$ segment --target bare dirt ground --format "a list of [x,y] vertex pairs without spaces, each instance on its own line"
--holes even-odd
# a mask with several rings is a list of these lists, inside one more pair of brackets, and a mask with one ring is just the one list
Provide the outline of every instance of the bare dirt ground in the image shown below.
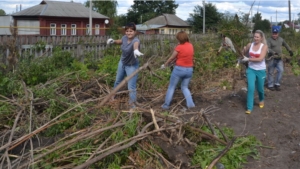
[[222,126],[227,126],[233,129],[236,135],[253,135],[262,142],[263,146],[259,148],[261,158],[257,161],[249,157],[249,162],[245,164],[243,169],[300,169],[300,99],[300,76],[295,76],[286,68],[286,70],[283,76],[281,87],[282,91],[271,91],[265,88],[265,107],[261,109],[258,106],[258,95],[256,94],[254,109],[250,115],[245,114],[246,106],[246,91],[241,89],[246,86],[243,80],[238,81],[235,95],[233,95],[232,91],[224,92],[224,94],[217,99],[212,99],[208,100],[197,96],[193,97],[198,108],[204,108],[213,105],[220,109],[210,114],[211,121],[219,124]]

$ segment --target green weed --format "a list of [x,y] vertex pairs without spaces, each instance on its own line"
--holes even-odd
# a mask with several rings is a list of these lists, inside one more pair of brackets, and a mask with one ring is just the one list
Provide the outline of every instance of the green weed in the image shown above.
[[231,89],[232,87],[229,81],[227,80],[225,80],[221,82],[220,86],[224,89]]
[[[238,168],[242,167],[243,164],[247,162],[247,158],[250,156],[256,159],[259,157],[259,153],[257,147],[261,145],[260,141],[258,141],[254,136],[248,135],[250,136],[242,137],[238,137],[235,141],[233,145],[227,153],[223,156],[219,162],[223,164],[226,168]],[[213,143],[206,141],[203,141],[199,142],[193,157],[192,158],[192,162],[195,166],[197,164],[201,166],[203,169],[210,164],[215,157],[224,150],[226,146],[218,143]],[[224,128],[223,131],[229,138],[230,139],[234,138],[233,137],[233,130],[228,128]],[[218,137],[221,138],[222,136],[219,130],[215,129],[216,132]],[[206,126],[202,128],[203,130],[209,132],[209,130],[207,126]]]
[[118,57],[114,57],[110,55],[103,57],[98,63],[98,68],[97,73],[99,73],[103,75],[105,75],[105,80],[107,85],[113,86],[114,83],[117,70],[119,61],[121,59]]
[[59,48],[55,48],[53,51],[53,56],[51,57],[42,57],[35,59],[31,61],[26,60],[26,59],[21,62],[19,62],[19,64],[18,68],[16,72],[18,77],[22,79],[27,85],[35,85],[40,83],[44,83],[48,80],[53,79],[59,76],[64,74],[69,71],[71,66],[74,59],[75,58],[71,57],[71,53],[67,51],[63,51],[63,50]]
[[297,49],[299,50],[295,52],[291,60],[291,62],[292,70],[295,76],[299,76],[300,74],[300,61],[299,57],[300,53],[300,49]]
[[37,51],[45,50],[46,44],[46,42],[45,41],[40,40],[37,42],[36,43],[34,46],[34,49]]

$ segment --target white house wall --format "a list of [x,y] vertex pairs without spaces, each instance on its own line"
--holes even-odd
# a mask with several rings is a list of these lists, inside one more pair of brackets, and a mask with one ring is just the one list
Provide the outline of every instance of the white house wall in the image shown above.
[[175,28],[163,27],[161,28],[160,29],[160,34],[174,34],[174,35],[181,31],[185,31],[188,35],[190,33],[189,28]]
[[39,35],[40,33],[40,25],[39,21],[35,21],[23,20],[19,20],[17,21],[18,33],[20,35]]
[[9,28],[11,24],[12,20],[12,16],[0,16],[0,35],[11,35],[11,33]]

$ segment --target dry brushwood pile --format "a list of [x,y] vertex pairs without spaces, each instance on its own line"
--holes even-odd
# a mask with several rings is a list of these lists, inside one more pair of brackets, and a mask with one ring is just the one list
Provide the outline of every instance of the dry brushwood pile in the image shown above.
[[[35,61],[17,56],[15,41],[18,33],[11,29],[13,38],[8,45],[11,54],[7,59],[9,65],[7,70],[0,64],[0,169],[23,169],[27,168],[42,169],[97,169],[101,168],[114,169],[217,169],[225,168],[232,169],[242,168],[247,169],[265,169],[300,168],[299,158],[300,154],[299,144],[300,136],[299,116],[300,77],[285,73],[282,87],[283,91],[277,93],[266,90],[266,100],[264,109],[258,109],[256,104],[252,115],[245,115],[246,92],[245,71],[242,65],[239,70],[235,68],[237,56],[225,51],[217,56],[215,48],[220,46],[216,36],[196,36],[192,38],[195,50],[195,62],[194,73],[190,87],[196,107],[189,110],[184,109],[185,101],[180,89],[175,92],[170,111],[165,111],[160,108],[163,102],[170,75],[170,70],[159,70],[160,65],[166,61],[167,52],[172,52],[174,48],[169,45],[178,43],[161,38],[161,43],[154,43],[155,48],[146,50],[141,58],[143,65],[134,73],[139,73],[138,88],[138,102],[135,109],[128,109],[128,92],[126,88],[127,82],[132,76],[127,77],[116,89],[111,89],[113,76],[119,59],[118,48],[111,47],[104,52],[105,57],[98,61],[94,61],[92,52],[87,54],[83,63],[73,58],[70,52],[60,50],[54,51],[51,57],[40,57]],[[294,64],[291,69],[299,74],[299,54],[297,36],[292,36],[288,43],[293,42],[291,47],[295,50]],[[237,32],[227,28],[232,38],[243,38],[243,29]],[[161,56],[153,56],[147,61],[147,56],[156,54]],[[8,76],[1,74],[6,71]]]
[[[22,81],[23,97],[7,97],[1,96],[2,100],[9,106],[14,113],[1,118],[1,120],[9,120],[13,123],[12,127],[5,125],[0,125],[1,131],[1,164],[0,168],[62,168],[66,169],[99,168],[99,166],[107,166],[104,168],[115,168],[110,164],[113,159],[122,157],[117,164],[122,168],[201,168],[199,164],[192,164],[192,159],[198,144],[204,141],[212,144],[225,146],[213,158],[206,167],[212,169],[232,146],[237,137],[227,136],[218,125],[210,122],[209,117],[211,113],[219,109],[213,105],[206,108],[197,108],[189,110],[183,109],[181,105],[184,101],[183,97],[174,96],[175,104],[171,110],[167,112],[159,109],[164,97],[164,92],[151,90],[142,92],[138,96],[141,101],[134,110],[129,110],[126,106],[128,96],[126,91],[116,92],[123,88],[131,77],[127,77],[116,89],[111,90],[104,80],[105,76],[95,76],[88,80],[80,79],[75,71],[42,84],[29,88]],[[151,68],[148,61],[134,73],[149,72],[154,76],[161,78]],[[46,92],[48,97],[39,97],[40,92]],[[202,126],[207,126],[209,131],[202,130]],[[50,111],[52,107],[56,107],[55,111]],[[115,99],[111,100],[112,95],[116,95]],[[217,136],[216,129],[221,134]],[[123,151],[123,155],[117,154]]]

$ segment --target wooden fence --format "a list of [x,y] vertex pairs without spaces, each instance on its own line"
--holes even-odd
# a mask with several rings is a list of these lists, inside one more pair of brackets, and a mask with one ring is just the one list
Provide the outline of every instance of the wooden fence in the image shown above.
[[[18,57],[23,57],[29,54],[35,57],[46,56],[52,56],[53,48],[58,47],[64,50],[70,51],[74,57],[83,58],[87,52],[92,54],[96,59],[100,59],[103,55],[103,51],[108,47],[106,43],[107,39],[111,37],[107,36],[18,36],[15,38],[11,36],[7,35],[0,35],[0,58],[2,63],[7,64],[7,58],[9,57],[10,53],[8,46],[13,40],[15,45],[18,52]],[[173,49],[177,42],[175,35],[164,35],[159,34],[155,35],[137,35],[141,42],[141,51],[145,52],[152,55],[158,55],[161,51],[165,51],[165,48]],[[188,37],[195,42],[199,42],[205,36],[210,36],[212,35],[192,34]]]

